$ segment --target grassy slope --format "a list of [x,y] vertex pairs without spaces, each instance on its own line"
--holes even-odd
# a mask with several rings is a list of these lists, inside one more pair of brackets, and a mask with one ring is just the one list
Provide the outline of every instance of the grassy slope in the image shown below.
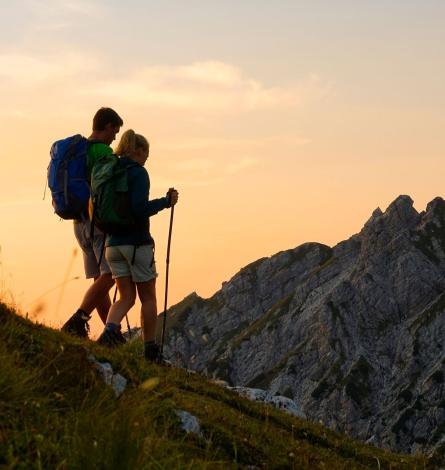
[[[248,401],[230,391],[208,382],[205,378],[177,369],[168,369],[145,363],[141,358],[141,343],[136,341],[116,351],[104,350],[91,342],[74,339],[58,332],[25,320],[0,303],[0,468],[43,469],[187,469],[218,469],[245,468],[250,465],[270,469],[414,469],[437,468],[434,463],[423,458],[395,455],[364,445],[315,425],[289,416],[270,407]],[[130,385],[119,399],[115,398],[111,389],[99,379],[86,358],[91,351],[99,359],[111,362],[115,370],[130,380]],[[206,440],[182,432],[175,413],[177,409],[187,410],[199,418]],[[154,379],[147,389],[147,379]]]

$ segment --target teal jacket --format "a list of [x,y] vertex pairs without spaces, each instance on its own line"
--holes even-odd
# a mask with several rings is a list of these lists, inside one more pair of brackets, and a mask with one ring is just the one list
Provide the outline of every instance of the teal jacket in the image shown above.
[[160,211],[169,207],[169,202],[167,197],[149,200],[149,196],[150,182],[148,173],[145,168],[127,157],[123,156],[120,160],[129,166],[128,170],[128,179],[130,202],[132,214],[136,221],[135,228],[129,234],[123,235],[107,235],[106,246],[131,245],[138,246],[152,244],[154,243],[153,239],[150,234],[150,225],[149,218]]

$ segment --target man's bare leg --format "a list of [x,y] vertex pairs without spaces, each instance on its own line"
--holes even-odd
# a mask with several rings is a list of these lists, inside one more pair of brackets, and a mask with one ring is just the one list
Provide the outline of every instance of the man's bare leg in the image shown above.
[[103,322],[105,323],[111,303],[109,295],[109,291],[114,284],[111,273],[103,274],[96,278],[93,284],[89,288],[85,294],[79,309],[90,315],[96,307]]
[[[109,293],[107,293],[99,302],[96,306],[96,310],[104,325],[105,324],[106,324],[108,312],[109,312],[111,305],[111,299]],[[95,281],[99,278],[97,277],[96,276]]]
[[87,339],[89,330],[88,323],[92,311],[96,308],[104,324],[111,304],[108,292],[114,283],[111,274],[104,274],[97,277],[85,294],[82,303],[79,308],[62,327],[62,331]]

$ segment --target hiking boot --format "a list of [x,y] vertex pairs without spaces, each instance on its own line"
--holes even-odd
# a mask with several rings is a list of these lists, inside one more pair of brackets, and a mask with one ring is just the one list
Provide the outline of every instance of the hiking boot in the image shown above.
[[146,360],[153,362],[157,362],[161,363],[163,360],[163,358],[160,352],[160,348],[158,344],[157,344],[153,341],[146,341],[148,342],[144,342],[144,356]]
[[120,330],[113,330],[106,327],[97,340],[97,343],[103,346],[110,348],[115,348],[121,345],[126,343],[126,341],[122,334]]
[[69,319],[66,323],[62,326],[61,331],[63,331],[74,336],[77,336],[81,338],[88,338],[88,334],[90,329],[88,322],[91,317],[85,312],[81,310],[77,310]]

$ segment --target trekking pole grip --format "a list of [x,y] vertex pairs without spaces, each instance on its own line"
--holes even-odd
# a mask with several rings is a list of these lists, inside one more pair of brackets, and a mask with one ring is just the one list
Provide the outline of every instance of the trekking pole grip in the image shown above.
[[168,190],[167,195],[168,199],[169,207],[173,207],[173,205],[171,203],[171,193],[176,190],[175,189],[174,187],[170,187]]

